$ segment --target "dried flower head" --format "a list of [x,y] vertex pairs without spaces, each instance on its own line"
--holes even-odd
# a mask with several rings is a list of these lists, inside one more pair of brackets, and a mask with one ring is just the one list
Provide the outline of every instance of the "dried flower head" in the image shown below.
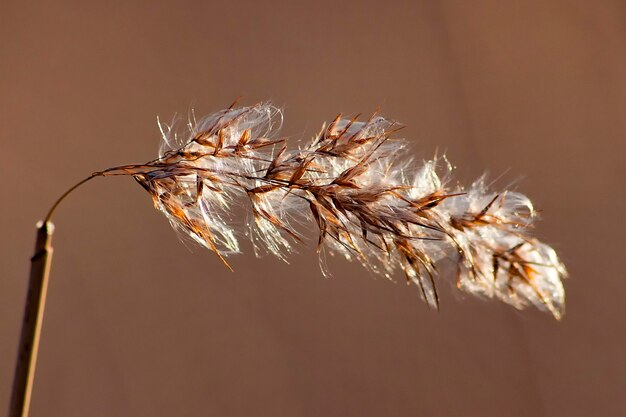
[[[445,180],[451,170],[445,159],[428,161],[418,168],[404,158],[405,142],[389,138],[401,126],[376,114],[364,121],[339,115],[305,146],[296,150],[288,150],[282,139],[275,136],[282,122],[282,111],[269,104],[263,103],[248,107],[226,109],[200,120],[191,120],[184,135],[179,135],[173,127],[160,123],[163,140],[159,158],[142,165],[128,165],[103,171],[98,175],[132,175],[152,196],[156,208],[163,212],[174,226],[217,254],[228,267],[225,256],[240,251],[232,205],[247,203],[254,219],[247,225],[256,251],[266,250],[283,259],[291,252],[293,243],[302,240],[301,232],[294,225],[312,221],[318,228],[318,251],[327,250],[361,262],[367,268],[391,279],[396,269],[402,269],[408,283],[416,284],[426,302],[435,309],[439,304],[435,281],[438,260],[449,259],[456,263],[458,288],[471,294],[499,299],[520,309],[531,304],[560,318],[564,310],[564,291],[561,280],[567,274],[553,249],[527,234],[536,214],[531,202],[522,194],[508,191],[497,193],[488,190],[482,178],[468,188],[448,187]],[[437,173],[443,164],[443,175]]]

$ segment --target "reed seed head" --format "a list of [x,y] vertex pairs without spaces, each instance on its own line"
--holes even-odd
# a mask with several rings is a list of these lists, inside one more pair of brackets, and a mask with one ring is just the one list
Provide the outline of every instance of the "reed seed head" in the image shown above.
[[231,107],[199,120],[192,117],[184,133],[180,134],[173,125],[160,124],[163,141],[159,158],[142,165],[128,165],[103,171],[101,175],[132,175],[152,197],[156,208],[165,214],[173,226],[216,253],[227,267],[226,255],[239,252],[237,220],[233,218],[233,206],[243,204],[250,207],[251,219],[246,226],[257,254],[267,251],[286,261],[294,243],[303,240],[301,224],[314,224],[318,232],[318,250],[341,254],[351,260],[356,260],[375,273],[392,278],[400,268],[408,283],[415,284],[430,307],[439,307],[435,282],[438,262],[451,259],[456,266],[456,285],[460,290],[482,297],[499,299],[519,309],[532,305],[560,319],[564,311],[564,291],[561,280],[567,275],[553,248],[528,235],[536,214],[531,201],[519,192],[490,192],[482,178],[467,188],[447,186],[450,167],[445,158],[436,158],[419,166],[404,157],[406,143],[390,137],[402,126],[375,114],[365,120],[337,116],[308,143],[298,149],[289,150],[277,133],[282,122],[282,112],[271,104],[263,103],[248,107]]

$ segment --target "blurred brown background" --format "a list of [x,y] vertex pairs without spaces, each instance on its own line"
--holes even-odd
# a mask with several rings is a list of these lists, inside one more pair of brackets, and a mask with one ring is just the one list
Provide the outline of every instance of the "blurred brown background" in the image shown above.
[[441,313],[429,312],[415,288],[370,277],[357,265],[334,262],[334,279],[321,278],[312,243],[286,265],[273,258],[255,259],[247,245],[247,254],[232,258],[235,273],[229,273],[211,252],[183,246],[142,189],[128,178],[98,179],[73,194],[56,213],[55,256],[30,416],[626,416],[625,302],[624,245],[624,160],[626,124],[626,7],[623,1],[471,1],[262,3],[251,1],[225,2],[25,2],[5,0],[0,5],[1,214],[3,237],[0,241],[0,413],[8,402],[36,221],[63,190],[92,171],[114,165],[153,159],[160,140],[155,120],[195,108],[201,115],[225,107],[240,94],[244,105],[268,99],[285,108],[285,135],[307,139],[338,113],[372,112],[380,105],[383,114],[409,125],[403,132],[417,158],[429,158],[439,147],[458,167],[457,178],[468,183],[487,169],[495,177],[509,170],[497,184],[502,187],[523,176],[518,188],[531,196],[544,215],[536,234],[558,249],[572,276],[566,283],[568,310],[562,323],[535,311],[519,312],[495,302],[486,302],[457,294],[443,278]]

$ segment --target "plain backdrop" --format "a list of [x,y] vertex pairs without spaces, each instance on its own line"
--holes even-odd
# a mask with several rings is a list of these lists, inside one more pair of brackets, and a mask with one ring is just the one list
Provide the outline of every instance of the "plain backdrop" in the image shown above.
[[157,114],[166,119],[194,108],[200,114],[217,111],[240,95],[242,105],[268,99],[285,109],[284,133],[294,142],[308,138],[338,113],[380,112],[407,125],[402,133],[418,161],[443,150],[457,167],[454,178],[467,184],[487,170],[500,189],[511,184],[531,197],[543,215],[535,234],[558,249],[572,276],[566,281],[567,313],[562,323],[534,310],[519,312],[507,306],[457,294],[448,275],[440,277],[441,312],[429,311],[414,288],[370,276],[357,265],[332,260],[333,279],[322,278],[312,241],[286,264],[270,257],[257,259],[246,244],[244,254],[231,259],[235,272],[230,274],[211,252],[182,244],[163,217],[153,209],[149,196],[129,178],[97,179],[74,193],[57,211],[52,274],[30,417],[116,416],[626,416],[626,348],[624,256],[626,92],[626,7],[624,1],[361,1],[345,2],[175,1],[109,2],[3,0],[0,4],[0,228],[0,413],[8,403],[36,222],[65,188],[97,169],[154,159],[158,148]]

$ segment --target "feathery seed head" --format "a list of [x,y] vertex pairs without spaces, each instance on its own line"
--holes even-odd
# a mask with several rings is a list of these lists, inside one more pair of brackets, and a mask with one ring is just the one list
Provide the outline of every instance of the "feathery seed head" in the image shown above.
[[318,228],[318,251],[326,250],[358,261],[374,272],[391,278],[397,269],[402,269],[408,283],[416,284],[426,302],[435,308],[439,305],[435,282],[438,260],[451,259],[457,264],[457,288],[475,295],[499,299],[520,309],[530,305],[549,312],[559,319],[564,312],[564,292],[561,280],[567,274],[553,249],[527,234],[536,215],[530,199],[516,192],[490,193],[482,178],[467,188],[448,189],[437,171],[438,160],[427,161],[418,169],[399,154],[405,143],[389,138],[401,125],[376,115],[364,121],[339,115],[302,149],[290,150],[276,134],[282,123],[282,112],[270,104],[262,103],[248,107],[231,107],[197,121],[193,117],[184,135],[177,134],[174,126],[160,124],[163,140],[159,158],[142,165],[129,165],[104,171],[102,175],[131,175],[151,194],[156,208],[163,212],[174,226],[217,254],[226,265],[225,255],[239,252],[235,220],[231,215],[232,206],[247,201],[253,218],[248,227],[256,252],[269,251],[285,261],[295,242],[303,240],[296,224],[311,222]]

